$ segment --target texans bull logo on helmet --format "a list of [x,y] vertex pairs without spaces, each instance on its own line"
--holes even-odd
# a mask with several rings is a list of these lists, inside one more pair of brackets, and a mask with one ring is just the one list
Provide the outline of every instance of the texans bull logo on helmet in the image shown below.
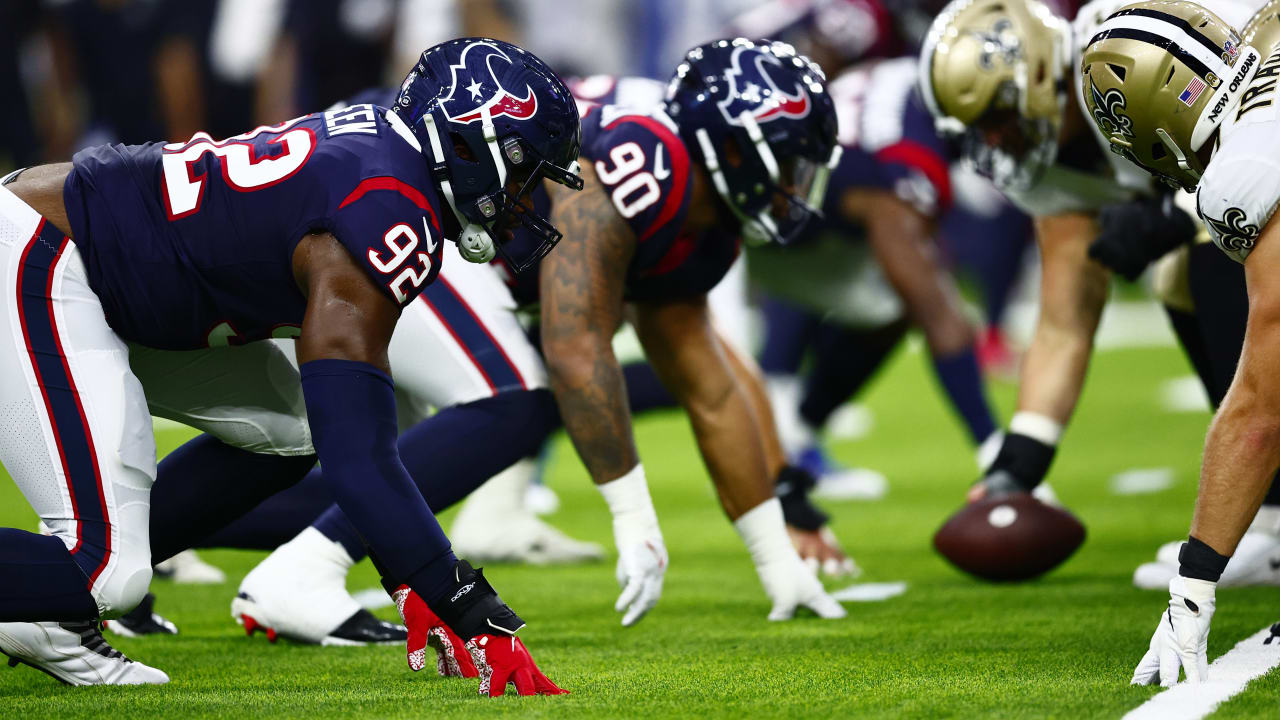
[[802,118],[809,114],[812,104],[807,91],[797,82],[793,87],[794,92],[783,91],[770,74],[770,67],[782,68],[782,62],[777,56],[753,46],[741,46],[734,50],[731,60],[731,66],[725,75],[730,84],[728,96],[717,105],[728,123],[732,125],[741,125],[741,115],[748,111],[758,124],[781,118]]
[[441,103],[448,120],[465,125],[482,119],[482,109],[487,109],[491,118],[506,116],[516,120],[527,120],[537,113],[537,99],[531,87],[526,85],[518,96],[502,86],[494,65],[510,65],[514,62],[502,49],[488,42],[475,42],[464,49],[457,64],[449,65],[452,73],[451,94]]

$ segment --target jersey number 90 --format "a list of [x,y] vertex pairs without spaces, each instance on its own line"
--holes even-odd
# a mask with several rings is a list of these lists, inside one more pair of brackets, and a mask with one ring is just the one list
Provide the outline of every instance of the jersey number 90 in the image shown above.
[[[595,167],[598,176],[603,183],[612,187],[611,200],[623,218],[629,219],[651,206],[661,198],[661,189],[652,171],[640,171],[647,165],[647,158],[641,146],[634,142],[624,142],[610,149],[609,153],[610,167],[603,161],[596,162]],[[658,151],[663,152],[660,145]]]

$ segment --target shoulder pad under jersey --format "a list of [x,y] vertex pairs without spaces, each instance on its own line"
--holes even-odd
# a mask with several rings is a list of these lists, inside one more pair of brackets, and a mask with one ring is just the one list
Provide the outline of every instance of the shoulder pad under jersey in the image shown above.
[[613,207],[634,231],[638,243],[637,256],[642,255],[647,244],[666,244],[674,240],[684,222],[691,196],[691,159],[671,120],[661,111],[646,112],[614,105],[588,107],[583,119],[582,163],[590,162]]

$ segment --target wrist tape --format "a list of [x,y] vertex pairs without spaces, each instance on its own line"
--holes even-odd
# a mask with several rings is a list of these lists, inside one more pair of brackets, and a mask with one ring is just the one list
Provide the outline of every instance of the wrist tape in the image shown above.
[[1179,555],[1180,568],[1179,573],[1182,577],[1197,579],[1216,583],[1220,578],[1230,558],[1218,553],[1211,547],[1193,536],[1189,536],[1188,541],[1182,545]]

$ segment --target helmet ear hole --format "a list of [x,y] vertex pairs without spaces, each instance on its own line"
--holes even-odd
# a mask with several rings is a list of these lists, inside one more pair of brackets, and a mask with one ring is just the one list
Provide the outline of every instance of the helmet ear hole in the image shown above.
[[744,162],[743,150],[733,135],[729,135],[725,140],[724,147],[724,162],[730,168],[740,168]]
[[1152,144],[1151,153],[1152,159],[1158,161],[1162,159],[1167,155],[1167,151],[1163,144],[1159,142]]
[[449,134],[455,153],[459,158],[467,162],[476,163],[477,159],[469,146],[461,134],[451,131]]

